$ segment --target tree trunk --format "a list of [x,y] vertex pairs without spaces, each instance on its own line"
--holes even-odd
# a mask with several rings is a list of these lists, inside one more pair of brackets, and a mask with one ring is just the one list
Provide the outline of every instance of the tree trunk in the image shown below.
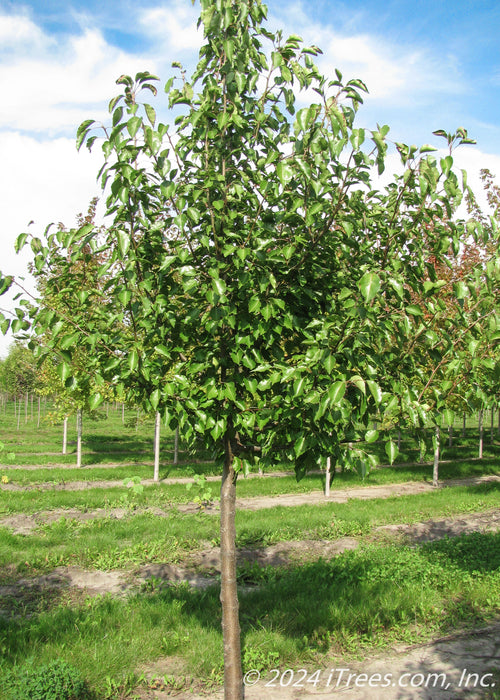
[[330,485],[331,463],[331,458],[329,455],[326,459],[325,482],[325,496],[327,499],[330,495]]
[[82,409],[78,409],[77,412],[77,467],[82,467]]
[[29,396],[28,392],[26,392],[25,397],[25,425],[28,421],[28,410],[29,400]]
[[424,453],[425,447],[425,443],[422,441],[420,441],[419,446],[419,464],[423,464],[424,460],[425,452]]
[[491,411],[491,417],[490,436],[490,443],[493,443],[494,441],[494,409],[492,406]]
[[123,426],[125,422],[125,405],[126,404],[122,403],[122,417],[121,419],[122,421]]
[[20,399],[17,403],[17,429],[19,432],[20,428],[20,424],[21,410],[21,403]]
[[463,412],[463,418],[462,433],[462,437],[465,438],[466,434],[466,414],[467,413]]
[[39,395],[38,398],[38,407],[37,424],[37,428],[41,427],[40,426],[41,412],[41,399]]
[[160,446],[160,433],[161,417],[159,412],[156,412],[155,417],[155,422],[154,445],[154,481],[157,482],[159,481],[159,468]]
[[449,426],[448,431],[448,445],[450,448],[453,447],[453,427],[451,426]]
[[179,437],[179,429],[177,425],[174,436],[174,451],[173,464],[176,465],[178,464],[178,459]]
[[484,432],[483,427],[483,412],[484,411],[480,410],[478,415],[479,429],[479,459],[483,459]]
[[65,455],[67,454],[67,431],[68,419],[66,416],[63,421],[63,437],[62,454]]
[[224,439],[225,455],[221,489],[220,514],[221,583],[222,624],[224,657],[224,700],[243,700],[243,688],[239,615],[236,574],[236,531],[235,522],[236,500],[236,475],[233,462],[234,458],[231,445],[230,436],[226,435]]
[[435,433],[434,459],[433,466],[433,487],[438,487],[439,471],[439,467],[440,445],[440,430],[438,426],[436,426]]
[[401,447],[401,439],[402,435],[401,434],[401,430],[400,426],[398,426],[397,439],[397,443],[398,451],[400,451]]

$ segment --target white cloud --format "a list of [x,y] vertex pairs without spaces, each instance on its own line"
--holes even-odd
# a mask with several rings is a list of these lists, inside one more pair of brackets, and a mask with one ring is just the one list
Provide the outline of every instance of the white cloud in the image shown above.
[[[363,35],[344,37],[333,35],[324,46],[328,59],[320,60],[321,69],[327,75],[334,75],[334,70],[337,66],[347,79],[355,77],[363,80],[368,87],[370,100],[381,100],[400,103],[409,97],[413,100],[428,89],[435,90],[435,82],[429,83],[427,79],[430,73],[435,71],[430,61],[422,52],[416,51],[402,52],[396,47],[381,46],[373,37]],[[440,85],[441,91],[447,87]]]
[[[2,64],[0,75],[0,93],[5,96],[0,115],[0,128],[20,129],[35,132],[47,132],[56,134],[69,129],[75,131],[78,124],[86,118],[106,119],[106,103],[118,90],[115,84],[116,78],[123,73],[135,74],[138,70],[157,70],[154,61],[136,57],[108,44],[98,30],[86,30],[82,35],[71,36],[47,50],[50,40],[40,43],[40,50],[26,58],[21,46],[17,45]],[[18,22],[23,18],[9,18]]]
[[459,72],[455,56],[435,56],[422,48],[390,41],[377,35],[342,32],[330,25],[311,22],[301,3],[296,3],[287,7],[286,17],[272,18],[272,26],[282,26],[286,24],[284,35],[299,32],[306,45],[318,45],[324,53],[316,59],[322,73],[334,77],[336,67],[341,71],[345,81],[357,77],[365,82],[369,91],[366,101],[373,102],[377,101],[389,105],[416,104],[424,102],[429,95],[448,93],[463,93],[465,89],[459,78]]
[[4,52],[13,48],[19,48],[26,52],[44,48],[53,43],[28,16],[20,15],[0,15],[0,50]]
[[145,10],[140,16],[139,20],[144,32],[159,42],[161,47],[166,46],[168,51],[175,50],[181,51],[186,50],[199,50],[203,37],[202,28],[197,29],[198,9],[191,6],[181,0],[177,0],[168,7],[158,7]]
[[[12,274],[26,277],[25,286],[33,292],[33,281],[26,270],[31,259],[29,248],[19,255],[15,254],[14,248],[15,240],[20,233],[28,231],[37,236],[42,235],[47,224],[63,222],[68,228],[75,224],[77,214],[86,211],[91,198],[101,193],[95,177],[102,160],[98,148],[95,154],[84,149],[78,154],[73,138],[38,140],[30,136],[16,132],[0,133],[0,157],[4,166],[0,170],[0,189],[3,201],[1,227],[1,270],[3,274]],[[14,305],[11,300],[15,291],[0,298],[0,309],[12,309]],[[12,339],[3,337],[0,333],[0,356],[6,354],[7,345]],[[35,222],[29,227],[30,220]]]
[[476,147],[468,147],[464,146],[457,149],[453,154],[455,167],[466,170],[468,178],[468,183],[476,195],[478,202],[485,211],[488,211],[486,196],[480,176],[480,169],[489,169],[493,175],[498,176],[496,184],[500,184],[500,156],[485,152]]
[[[94,179],[102,161],[102,154],[97,146],[91,155],[85,148],[78,154],[75,147],[75,129],[85,118],[108,119],[107,106],[109,99],[120,91],[114,81],[123,73],[135,74],[139,70],[156,71],[156,62],[145,56],[135,56],[109,44],[98,29],[83,28],[81,33],[56,37],[45,33],[26,15],[20,13],[8,15],[0,13],[0,67],[0,91],[4,97],[0,114],[0,156],[2,163],[0,174],[0,189],[2,196],[1,248],[2,252],[0,267],[3,273],[26,277],[26,287],[33,291],[33,283],[26,270],[31,257],[28,250],[17,257],[14,252],[14,243],[19,233],[29,230],[35,235],[41,235],[49,222],[74,225],[76,214],[86,210],[91,197],[101,192]],[[0,309],[13,309],[13,292],[0,298]],[[10,339],[0,335],[0,355],[5,354]],[[30,220],[36,222],[28,229]]]

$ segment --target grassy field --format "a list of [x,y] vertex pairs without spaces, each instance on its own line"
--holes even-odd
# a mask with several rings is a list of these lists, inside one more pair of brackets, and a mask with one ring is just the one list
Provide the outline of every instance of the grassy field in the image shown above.
[[[416,495],[237,512],[238,546],[248,548],[264,547],[292,540],[332,541],[346,536],[359,538],[360,547],[331,559],[314,559],[283,567],[243,565],[239,568],[244,669],[299,667],[314,668],[346,658],[360,657],[394,643],[416,643],[457,628],[481,624],[500,614],[500,533],[494,532],[475,533],[411,547],[379,537],[375,527],[486,512],[500,507],[500,481],[447,488]],[[92,570],[133,572],[146,563],[186,564],[191,556],[219,543],[218,515],[205,512],[180,513],[176,506],[194,499],[185,484],[165,482],[147,486],[138,494],[123,487],[122,479],[136,475],[144,480],[152,477],[153,423],[128,412],[123,426],[121,409],[112,408],[97,421],[85,420],[83,469],[74,468],[74,454],[60,456],[61,426],[52,426],[42,419],[38,429],[36,415],[18,426],[11,410],[0,414],[0,439],[4,444],[0,474],[12,484],[30,488],[24,491],[0,490],[0,517],[69,508],[84,511],[103,509],[102,517],[83,521],[62,514],[56,522],[39,524],[30,534],[16,535],[7,527],[0,527],[0,585],[49,572],[56,566],[76,565]],[[219,585],[215,575],[213,585],[200,591],[183,584],[167,587],[154,578],[127,597],[89,596],[82,589],[25,591],[20,595],[0,593],[0,698],[13,668],[17,674],[30,659],[38,665],[58,658],[68,662],[82,674],[96,698],[132,698],[146,664],[162,659],[161,685],[174,691],[222,682]],[[500,473],[498,434],[485,433],[485,459],[477,460],[477,430],[472,423],[462,438],[457,427],[454,445],[443,449],[440,477],[444,480]],[[374,470],[363,483],[356,474],[336,473],[332,490],[432,480],[430,465],[403,465],[402,460],[418,461],[418,443],[412,435],[403,435],[400,463]],[[239,497],[321,491],[325,477],[318,472],[297,483],[293,476],[269,475],[238,481]],[[181,453],[181,465],[172,465],[173,435],[163,432],[161,478],[217,473],[207,456]],[[89,481],[89,487],[81,491],[70,490],[70,482],[77,480]],[[109,489],[91,485],[100,480],[116,481]],[[112,516],[115,507],[126,511],[122,520]],[[208,482],[216,499],[219,484]],[[162,517],[147,510],[161,507]],[[69,490],[56,490],[64,482]],[[373,447],[383,452],[383,443]]]

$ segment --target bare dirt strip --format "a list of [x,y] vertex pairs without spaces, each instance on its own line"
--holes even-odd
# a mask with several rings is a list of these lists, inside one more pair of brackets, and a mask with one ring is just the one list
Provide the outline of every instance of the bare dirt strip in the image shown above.
[[[307,493],[284,494],[273,496],[238,498],[238,507],[245,509],[255,509],[271,507],[278,505],[295,505],[324,502],[346,502],[351,498],[361,499],[382,498],[400,495],[429,492],[435,489],[430,481],[423,482],[409,482],[376,486],[368,485],[357,487],[333,488],[328,499],[320,490]],[[9,491],[79,491],[97,488],[101,489],[123,487],[124,479],[119,480],[84,480],[61,482],[45,482],[24,486],[13,483],[0,483],[0,490]],[[500,481],[500,475],[485,475],[487,476],[462,479],[444,480],[439,483],[438,488],[445,488],[451,486],[465,486],[478,484],[490,481]],[[141,479],[141,485],[148,486],[159,484],[185,484],[194,482],[192,477],[175,477],[161,480],[157,483],[152,479]],[[265,475],[275,477],[290,476],[292,473],[282,472]],[[221,476],[210,476],[205,479],[210,482],[220,481]],[[246,478],[262,478],[255,474]]]
[[[408,482],[403,484],[357,487],[332,490],[328,499],[320,490],[308,493],[285,494],[273,496],[265,496],[237,498],[237,508],[243,510],[256,510],[281,506],[312,505],[330,503],[345,503],[351,499],[364,500],[378,498],[385,498],[431,492],[435,489],[430,482]],[[73,508],[71,509],[57,509],[29,514],[21,513],[0,517],[0,525],[12,529],[15,534],[28,534],[39,525],[56,521],[63,517],[80,521],[109,517],[123,518],[131,513],[127,508],[103,508],[86,511]],[[97,481],[95,482],[70,482],[62,484],[41,484],[42,490],[85,490],[89,488],[110,488],[118,485],[123,486],[123,481]],[[454,486],[468,486],[491,482],[500,482],[500,476],[489,475],[487,476],[441,482],[438,488],[446,488]],[[200,512],[200,506],[194,502],[172,506],[180,512],[185,513]],[[210,515],[219,511],[219,505],[215,502],[205,506],[202,511]],[[148,508],[147,510],[161,516],[166,516],[171,512],[171,508]],[[33,490],[10,484],[1,484],[2,490]],[[159,483],[178,483],[177,478]],[[143,484],[156,483],[146,479]],[[138,508],[135,513],[144,511]]]
[[[331,664],[323,668],[293,669],[273,669],[260,673],[250,671],[246,677],[245,700],[300,700],[304,698],[327,700],[453,700],[460,698],[475,700],[498,697],[492,694],[500,689],[500,620],[489,626],[474,630],[468,630],[425,644],[396,649],[389,654],[369,656],[361,662],[347,662],[340,658],[332,659]],[[180,700],[223,700],[223,689],[216,692],[198,692],[192,688],[187,691],[142,689],[140,695],[143,700],[166,700],[171,697]]]
[[[200,552],[194,552],[187,556],[183,566],[159,563],[147,564],[132,571],[86,571],[76,566],[59,566],[50,573],[34,578],[24,578],[17,580],[14,584],[0,585],[0,596],[23,596],[28,591],[35,593],[48,588],[63,589],[74,587],[84,589],[90,595],[109,593],[117,595],[135,591],[143,582],[153,578],[166,584],[184,581],[195,587],[204,588],[217,582],[220,571],[220,548],[211,546]],[[484,512],[415,523],[410,525],[387,525],[374,528],[370,536],[363,536],[363,543],[383,537],[395,541],[417,544],[474,532],[500,531],[500,508]],[[354,537],[345,537],[335,540],[314,540],[284,541],[267,547],[255,548],[239,548],[238,559],[240,564],[246,562],[277,566],[302,563],[323,557],[327,559],[359,546],[360,540]],[[12,516],[10,526],[15,534],[27,534],[38,526],[31,516]],[[61,511],[38,515],[47,517],[44,522],[54,521],[59,517],[71,518],[69,511]],[[82,516],[86,519],[95,517],[95,513],[81,513],[75,510],[71,515]],[[108,517],[124,517],[126,512],[118,508],[114,514],[107,512]],[[167,516],[169,513],[155,509],[158,515]],[[28,523],[23,522],[21,518],[28,518]],[[6,526],[6,518],[0,524]]]

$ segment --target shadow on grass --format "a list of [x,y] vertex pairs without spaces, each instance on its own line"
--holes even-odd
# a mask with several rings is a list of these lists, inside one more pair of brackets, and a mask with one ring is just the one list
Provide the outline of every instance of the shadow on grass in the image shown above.
[[451,566],[472,574],[481,574],[487,572],[500,572],[500,532],[494,532],[480,533],[476,532],[459,537],[440,540],[423,546],[423,552],[431,559],[437,559],[445,566]]
[[153,441],[146,438],[135,435],[110,436],[94,435],[85,435],[83,440],[85,448],[95,453],[100,457],[111,455],[124,454],[145,459],[145,455],[153,455]]
[[[264,655],[272,653],[279,656],[278,664],[310,659],[311,652],[333,650],[351,652],[392,639],[414,640],[430,631],[439,633],[455,625],[488,620],[500,608],[495,594],[500,584],[500,533],[477,533],[417,548],[372,546],[346,552],[342,556],[298,566],[246,570],[245,587],[240,596],[240,616],[244,649],[259,647]],[[17,613],[16,617],[0,617],[0,641],[6,667],[31,655],[75,656],[83,654],[81,664],[86,665],[85,650],[92,648],[103,666],[126,674],[145,661],[175,653],[188,659],[194,673],[207,677],[213,668],[220,668],[220,606],[218,585],[202,590],[191,589],[185,584],[164,588],[161,581],[152,580],[145,590],[128,599],[102,597],[71,605],[63,602],[63,591],[42,608],[31,598],[29,614]],[[117,648],[124,651],[116,658]]]

